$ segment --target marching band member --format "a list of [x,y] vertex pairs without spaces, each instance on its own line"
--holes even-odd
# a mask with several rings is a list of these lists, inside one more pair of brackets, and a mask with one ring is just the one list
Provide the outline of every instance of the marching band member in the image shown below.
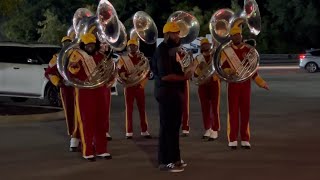
[[[251,77],[252,78],[242,82],[229,82],[228,85],[228,136],[229,146],[233,149],[237,149],[237,144],[239,128],[239,122],[240,124],[241,146],[244,148],[249,149],[251,148],[250,141],[249,119],[250,113],[250,107],[251,85],[251,79],[253,79],[258,86],[267,90],[269,90],[267,83],[256,73]],[[245,55],[249,52],[251,47],[242,42],[242,29],[241,25],[242,21],[240,20],[235,23],[230,32],[232,43],[231,47],[226,49],[222,51],[221,60],[222,68],[226,74],[231,75],[236,75],[235,69],[237,69],[241,66],[241,63],[244,59]]]
[[[111,100],[111,87],[107,87],[107,96],[109,97],[107,103],[107,111],[106,111],[108,119],[107,120],[107,127],[106,136],[107,140],[111,141],[112,139],[112,138],[109,132],[110,132],[110,116]],[[101,42],[99,52],[105,55],[109,55],[107,54],[110,53],[111,49],[107,43],[105,42]],[[90,33],[95,34],[97,30],[98,32],[97,26],[93,25],[88,31],[88,33]]]
[[[108,114],[106,113],[107,106],[109,99],[107,88],[106,86],[103,86],[91,89],[83,88],[85,89],[75,88],[76,110],[80,133],[81,134],[82,150],[83,159],[84,158],[90,161],[95,161],[95,156],[107,159],[111,159],[112,157],[107,150],[107,146],[106,129],[108,121]],[[81,40],[80,45],[80,49],[75,49],[70,57],[68,68],[73,77],[83,81],[88,79],[98,64],[103,60],[105,56],[99,52],[99,43],[94,35],[90,33],[86,33],[80,37]]]
[[[68,129],[68,134],[71,138],[70,142],[70,146],[69,151],[73,152],[77,151],[79,145],[80,139],[80,137],[77,126],[77,122],[76,117],[74,113],[75,108],[74,107],[74,89],[72,86],[68,86],[63,83],[63,79],[60,75],[57,68],[57,58],[59,54],[57,52],[52,58],[49,63],[48,67],[45,72],[45,77],[50,80],[51,83],[56,86],[60,88],[60,94],[64,111],[65,113],[67,129]],[[64,37],[63,37],[61,41],[63,47],[67,46],[72,40],[70,37],[66,36]]]
[[[130,140],[133,136],[133,127],[132,120],[133,108],[134,100],[136,99],[140,117],[141,135],[146,138],[152,138],[148,131],[147,115],[145,109],[145,92],[144,88],[146,83],[148,79],[147,78],[138,84],[133,86],[124,88],[125,101],[126,111],[126,138]],[[139,55],[139,50],[138,41],[134,39],[130,39],[127,43],[128,55],[121,55],[118,65],[119,75],[122,79],[126,79],[131,73],[137,64],[141,61],[141,57]]]
[[[202,111],[203,120],[205,131],[203,138],[213,140],[218,138],[218,132],[220,129],[220,78],[215,74],[205,82],[199,85],[198,89],[198,93]],[[202,68],[213,65],[210,63],[213,59],[211,51],[211,44],[208,39],[205,38],[201,40],[200,45],[201,54],[197,56],[194,63],[198,66],[195,72],[195,76],[198,76],[201,72]]]

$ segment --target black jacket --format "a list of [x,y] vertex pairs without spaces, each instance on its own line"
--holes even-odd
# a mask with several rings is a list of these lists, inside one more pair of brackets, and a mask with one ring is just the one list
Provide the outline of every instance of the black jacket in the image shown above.
[[161,80],[161,78],[170,74],[184,75],[184,73],[182,70],[180,63],[176,61],[176,54],[178,50],[178,47],[169,47],[166,43],[162,42],[163,43],[160,43],[155,52],[153,58],[151,62],[151,69],[154,74],[155,86],[155,96],[159,95],[158,94],[159,88],[163,87],[164,88],[170,88],[173,90],[183,91],[185,86],[185,82],[184,81],[178,82],[170,82]]

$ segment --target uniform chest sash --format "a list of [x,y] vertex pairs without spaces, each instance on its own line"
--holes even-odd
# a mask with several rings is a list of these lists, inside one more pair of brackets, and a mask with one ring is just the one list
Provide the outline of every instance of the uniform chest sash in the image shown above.
[[224,50],[224,51],[227,57],[227,59],[228,63],[232,66],[234,70],[238,70],[243,68],[242,62],[241,61],[238,56],[235,52],[233,48],[229,47]]
[[87,76],[89,76],[93,73],[95,68],[96,68],[96,64],[92,56],[89,55],[83,51],[79,51],[79,52],[83,58],[81,58],[82,60],[84,69]]
[[206,62],[204,56],[201,54],[197,56],[196,59],[198,63],[199,64],[203,62],[207,63]]
[[122,57],[124,64],[126,70],[129,74],[132,73],[135,67],[132,61],[128,55],[126,56],[122,56]]

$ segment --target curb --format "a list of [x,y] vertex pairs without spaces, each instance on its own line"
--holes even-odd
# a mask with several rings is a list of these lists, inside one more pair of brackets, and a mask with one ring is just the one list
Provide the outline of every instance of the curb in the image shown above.
[[44,121],[42,122],[49,121],[54,121],[61,120],[65,118],[64,111],[60,111],[58,112],[42,114],[21,115],[18,115],[0,116],[0,124],[5,123],[13,123],[30,122],[39,122]]

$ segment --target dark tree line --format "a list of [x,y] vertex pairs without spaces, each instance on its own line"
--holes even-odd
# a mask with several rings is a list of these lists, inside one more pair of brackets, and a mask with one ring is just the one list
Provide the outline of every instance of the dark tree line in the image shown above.
[[[289,1],[283,0],[257,0],[262,18],[262,31],[256,38],[259,51],[265,53],[299,53],[305,49],[310,48],[316,48],[320,46],[318,42],[320,38],[320,11],[318,11],[320,4],[320,0],[293,0]],[[98,0],[67,0],[2,0],[0,7],[0,23],[1,31],[0,38],[15,41],[37,41],[58,44],[61,37],[66,34],[67,29],[71,26],[73,14],[77,8],[86,7],[90,9],[94,12],[98,4]],[[135,12],[141,10],[146,12],[153,18],[157,25],[160,38],[162,35],[162,28],[170,14],[177,10],[182,10],[187,11],[195,15],[201,24],[200,36],[204,36],[209,33],[208,23],[213,13],[217,10],[221,8],[241,9],[243,5],[243,0],[217,0],[213,1],[203,0],[122,0],[109,0],[116,8],[119,18],[125,25],[129,25],[130,19]],[[251,35],[245,34],[246,36],[251,37]],[[128,29],[132,28],[127,26]]]

